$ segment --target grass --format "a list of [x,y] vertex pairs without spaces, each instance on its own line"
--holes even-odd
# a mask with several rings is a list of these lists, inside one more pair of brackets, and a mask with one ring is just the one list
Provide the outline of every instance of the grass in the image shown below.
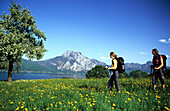
[[170,80],[166,79],[166,90],[163,92],[160,83],[157,87],[157,92],[154,92],[152,89],[150,90],[151,83],[149,78],[131,79],[120,79],[121,93],[117,93],[115,88],[111,93],[107,87],[108,78],[105,79],[57,79],[35,80],[22,80],[10,82],[0,82],[0,111],[16,111],[14,110],[21,111],[41,111],[45,110],[54,111],[58,110],[69,111],[109,111],[114,110],[119,111],[126,111],[124,110],[132,111],[136,110],[140,111],[149,110],[165,110],[163,111],[169,110],[170,106]]

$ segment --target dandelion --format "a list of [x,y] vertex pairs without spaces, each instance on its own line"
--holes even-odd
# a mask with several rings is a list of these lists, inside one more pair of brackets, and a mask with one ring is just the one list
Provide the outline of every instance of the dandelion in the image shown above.
[[93,107],[95,104],[96,103],[92,103]]
[[138,99],[139,102],[142,102],[140,101],[142,100]]
[[160,101],[157,102],[160,103]]
[[25,108],[23,107],[25,106],[21,106],[21,109]]
[[115,107],[116,106],[115,103],[111,104]]
[[127,101],[124,102],[127,103]]
[[74,102],[77,103],[77,101]]
[[56,97],[51,97],[51,99],[54,99]]
[[77,106],[72,107],[75,109],[76,107]]
[[13,104],[13,102],[10,102],[10,104]]
[[4,106],[1,107],[4,108]]
[[107,101],[110,103],[110,100]]
[[17,106],[16,111],[19,110],[19,106],[18,108]]
[[27,107],[26,109],[25,107],[25,111],[28,111]]
[[92,107],[92,104],[90,104],[90,107]]
[[46,108],[46,110],[49,110],[49,108]]
[[114,109],[114,107],[111,108]]
[[133,99],[128,98],[129,102],[130,101]]
[[164,108],[169,111],[170,109],[167,107]]

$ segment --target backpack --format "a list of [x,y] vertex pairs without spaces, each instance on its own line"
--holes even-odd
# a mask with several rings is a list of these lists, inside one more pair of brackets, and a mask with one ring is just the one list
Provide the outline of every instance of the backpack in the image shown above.
[[166,63],[167,57],[165,55],[161,55],[163,59],[163,63],[164,65],[162,67],[163,70],[166,69]]
[[117,69],[119,73],[121,73],[125,72],[125,68],[124,59],[121,57],[117,58],[116,57],[117,63]]

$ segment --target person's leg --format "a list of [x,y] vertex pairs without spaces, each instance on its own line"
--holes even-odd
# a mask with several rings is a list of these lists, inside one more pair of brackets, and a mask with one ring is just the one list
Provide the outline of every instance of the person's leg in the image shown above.
[[118,92],[120,91],[119,80],[119,72],[117,71],[115,71],[115,86]]
[[164,76],[162,70],[163,69],[159,69],[159,78],[162,85],[163,90],[165,90],[165,83]]
[[157,74],[157,70],[154,70],[153,75],[153,89],[156,90],[156,86],[158,77]]
[[115,72],[111,71],[111,77],[108,82],[108,89],[109,87],[111,92],[112,90],[114,77],[114,73]]

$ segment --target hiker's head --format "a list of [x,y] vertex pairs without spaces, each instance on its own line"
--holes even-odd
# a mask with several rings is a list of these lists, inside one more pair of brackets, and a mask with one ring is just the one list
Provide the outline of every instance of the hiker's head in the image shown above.
[[110,52],[110,58],[117,58],[117,54],[116,56],[114,52]]
[[159,55],[159,54],[157,49],[153,49],[152,52],[153,55],[155,56]]

